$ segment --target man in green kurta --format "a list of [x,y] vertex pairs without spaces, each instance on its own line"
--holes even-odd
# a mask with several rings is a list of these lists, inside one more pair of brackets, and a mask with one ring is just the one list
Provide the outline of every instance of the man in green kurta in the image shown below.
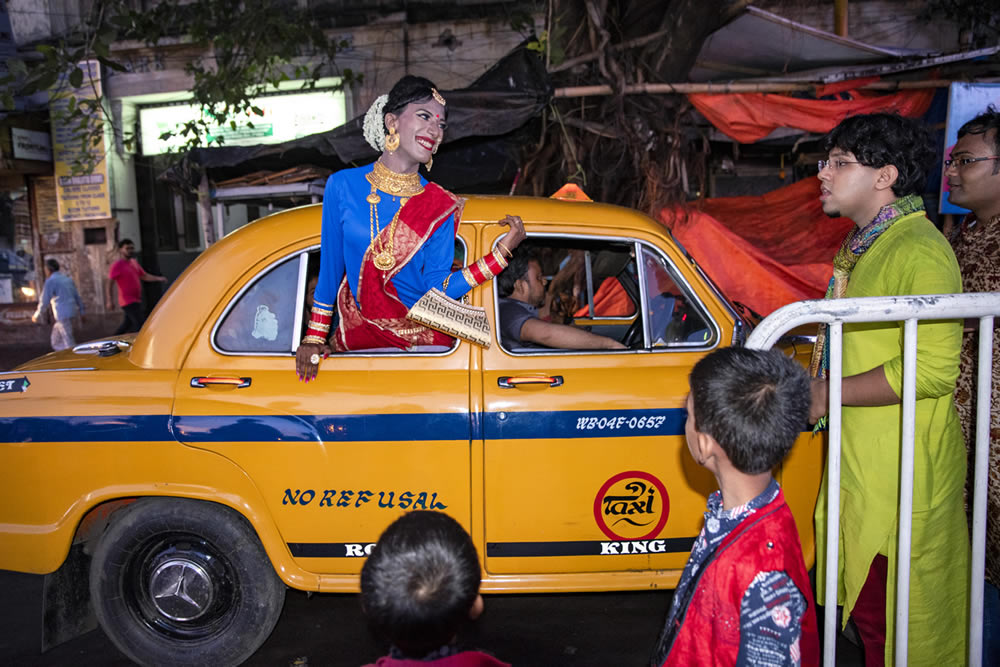
[[[950,245],[925,215],[919,192],[934,155],[927,132],[913,121],[889,114],[875,114],[845,119],[826,139],[827,160],[820,163],[821,201],[827,215],[850,217],[856,224],[838,252],[827,298],[956,293],[962,291],[959,269]],[[866,667],[893,662],[901,429],[903,322],[844,325],[843,347],[841,508],[838,600],[854,620],[865,648]],[[923,321],[917,328],[916,422],[908,656],[909,665],[964,665],[967,645],[969,543],[962,496],[966,462],[960,427],[952,397],[958,372],[962,329],[959,321]],[[828,349],[821,334],[814,357],[811,421],[822,419],[828,412]],[[826,485],[825,478],[816,513],[819,588],[825,581]]]

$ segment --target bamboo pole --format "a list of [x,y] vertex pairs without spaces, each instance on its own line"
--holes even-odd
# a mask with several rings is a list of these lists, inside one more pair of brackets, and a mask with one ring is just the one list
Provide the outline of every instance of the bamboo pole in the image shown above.
[[835,34],[841,37],[848,37],[848,0],[834,0],[834,30]]
[[[746,83],[732,82],[730,83],[652,83],[626,85],[623,91],[626,94],[679,94],[702,93],[748,93],[752,92],[765,93],[812,92],[821,84],[805,82],[797,83],[764,82],[760,83]],[[858,88],[869,90],[897,90],[949,87],[951,80],[925,80],[923,81],[882,81],[874,82]],[[554,90],[554,98],[571,98],[591,96],[605,96],[615,94],[609,85],[589,85],[558,88]]]

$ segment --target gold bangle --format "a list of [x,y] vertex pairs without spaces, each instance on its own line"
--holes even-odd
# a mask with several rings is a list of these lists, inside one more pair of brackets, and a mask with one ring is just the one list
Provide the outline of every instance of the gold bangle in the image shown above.
[[507,260],[503,256],[502,251],[501,253],[498,249],[494,249],[491,254],[497,261],[501,268],[502,269],[507,268],[508,264]]
[[470,288],[475,288],[478,284],[467,267],[463,267],[462,274],[464,278],[468,284]]
[[443,287],[443,291],[447,292],[447,291],[450,281],[452,274],[448,273],[450,274],[444,279],[442,286]]
[[325,340],[318,336],[312,335],[306,335],[302,340],[300,344],[314,344],[323,345],[325,342]]
[[507,258],[511,258],[513,255],[512,251],[505,245],[500,241],[497,241],[496,245],[506,254]]
[[484,257],[477,260],[476,264],[486,279],[487,280],[491,280],[495,277],[494,275],[486,263]]
[[322,323],[310,321],[308,327],[309,328],[325,332],[329,332],[330,328],[330,324],[326,323]]

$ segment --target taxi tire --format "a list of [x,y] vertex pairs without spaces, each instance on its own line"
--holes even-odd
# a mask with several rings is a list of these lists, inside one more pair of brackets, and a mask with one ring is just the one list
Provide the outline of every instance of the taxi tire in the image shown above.
[[[252,526],[242,515],[217,503],[177,498],[143,498],[116,512],[94,553],[90,573],[91,596],[98,621],[112,642],[129,658],[142,665],[238,665],[251,656],[268,637],[280,617],[286,588],[275,572]],[[163,597],[164,591],[181,591],[181,596]],[[192,607],[193,600],[205,603]]]

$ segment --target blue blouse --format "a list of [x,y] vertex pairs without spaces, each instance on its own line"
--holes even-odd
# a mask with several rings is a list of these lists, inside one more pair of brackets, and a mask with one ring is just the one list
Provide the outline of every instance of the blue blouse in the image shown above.
[[[322,213],[320,272],[313,303],[323,308],[334,309],[338,289],[345,272],[353,296],[357,303],[357,286],[363,255],[371,243],[370,206],[366,200],[371,191],[371,183],[364,177],[374,169],[373,165],[342,170],[331,175],[326,183]],[[427,240],[416,253],[391,280],[402,303],[409,309],[433,287],[441,288],[446,278],[452,274],[451,268],[455,254],[454,213]],[[376,234],[390,223],[400,204],[400,197],[378,191],[381,201],[377,206],[378,216]],[[449,284],[445,294],[452,298],[459,299],[471,289],[459,270]],[[421,184],[426,185],[427,181],[420,175]]]

